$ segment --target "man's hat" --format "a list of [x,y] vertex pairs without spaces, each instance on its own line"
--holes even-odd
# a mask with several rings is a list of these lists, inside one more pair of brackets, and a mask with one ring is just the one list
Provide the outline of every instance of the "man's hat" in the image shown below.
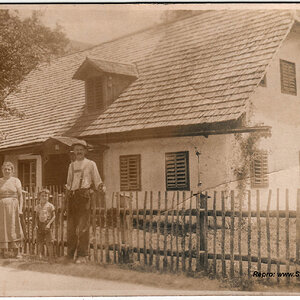
[[87,145],[86,141],[82,140],[77,140],[73,142],[71,146],[73,149],[75,145],[80,145],[86,148],[87,149],[88,149],[88,145]]

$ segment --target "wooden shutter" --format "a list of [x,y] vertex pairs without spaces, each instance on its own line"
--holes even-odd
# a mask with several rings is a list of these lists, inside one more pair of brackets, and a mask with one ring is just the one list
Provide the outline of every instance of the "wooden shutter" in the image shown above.
[[120,156],[120,190],[123,191],[136,191],[141,190],[141,156],[139,155],[128,155],[124,156]]
[[252,167],[251,182],[251,186],[254,188],[259,188],[268,187],[268,153],[265,151],[258,151],[254,153],[252,160]]
[[101,77],[94,77],[96,78],[91,78],[86,81],[86,100],[87,106],[89,110],[98,109],[102,109],[103,107],[103,82]]
[[296,80],[296,74],[295,63],[289,62],[284,60],[280,60],[280,64],[281,84],[281,92],[284,93],[293,95],[297,95]]
[[166,153],[166,189],[169,190],[189,190],[190,186],[189,179],[189,152],[185,151],[187,152],[182,152]]

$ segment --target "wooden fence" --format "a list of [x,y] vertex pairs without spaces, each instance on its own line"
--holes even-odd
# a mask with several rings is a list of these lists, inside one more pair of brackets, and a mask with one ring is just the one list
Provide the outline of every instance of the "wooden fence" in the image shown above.
[[[265,210],[261,209],[261,196],[260,191],[249,191],[245,198],[237,197],[237,192],[215,192],[211,195],[188,192],[163,192],[112,193],[111,198],[101,202],[101,197],[93,197],[91,204],[90,260],[96,263],[108,264],[126,263],[137,264],[149,269],[174,272],[186,272],[192,274],[202,271],[224,277],[245,277],[253,278],[253,274],[269,273],[268,280],[279,280],[284,277],[287,282],[297,277],[300,245],[300,190],[292,198],[297,200],[297,210],[289,210],[289,190],[285,191],[285,199],[280,199],[279,189],[274,193],[270,189]],[[56,210],[56,219],[53,227],[54,247],[57,257],[66,254],[66,201],[64,193],[57,188],[51,187],[52,196],[51,201],[54,205]],[[36,251],[36,244],[35,233],[31,222],[34,217],[34,207],[38,201],[34,193],[28,192],[25,197],[23,225],[25,233],[24,252],[33,255]],[[285,275],[277,276],[281,272],[294,272],[294,276]],[[276,202],[276,210],[270,210],[272,200]],[[279,210],[279,204],[285,201],[285,210]]]

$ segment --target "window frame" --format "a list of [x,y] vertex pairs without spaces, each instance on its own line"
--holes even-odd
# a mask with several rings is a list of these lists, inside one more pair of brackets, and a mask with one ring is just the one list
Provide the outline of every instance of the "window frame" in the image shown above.
[[[37,171],[38,164],[37,159],[19,159],[18,162],[18,177],[20,180],[24,189],[28,188],[30,191],[30,189],[34,189],[37,187],[38,183],[38,169]],[[21,169],[20,164],[29,164],[29,174],[30,178],[29,179],[29,185],[25,184],[24,169],[24,167],[22,171],[23,174],[19,174],[21,173]],[[31,167],[31,163],[34,163],[35,165],[35,171],[34,173],[35,177],[35,181],[33,185],[32,178]]]
[[[166,191],[189,191],[190,189],[190,176],[189,157],[189,151],[179,151],[175,152],[169,152],[165,153],[165,179]],[[168,174],[168,161],[167,156],[173,155],[177,156],[178,155],[183,155],[184,153],[185,159],[185,169],[186,175],[185,173],[186,182],[184,187],[177,186],[177,178],[174,180],[176,180],[175,187],[170,187],[169,184],[168,179],[169,181]],[[175,166],[175,170],[174,172],[176,178],[177,173],[176,164]],[[176,156],[176,160],[177,162],[177,158]]]
[[[119,165],[120,183],[120,191],[141,191],[142,184],[141,183],[141,154],[132,154],[128,155],[120,155],[119,158]],[[126,179],[127,183],[126,182],[127,186],[125,189],[124,186],[122,183],[122,159],[126,159],[127,161],[127,168],[129,168],[128,163],[129,165],[129,159],[131,159],[132,158],[136,159],[137,163],[136,174],[137,172],[136,182],[137,182],[136,186],[131,186],[130,179],[128,178]],[[129,178],[130,176],[130,170],[127,170],[128,176]]]
[[[258,150],[253,153],[251,161],[251,188],[268,188],[269,186],[269,162],[268,151],[264,150]],[[262,169],[261,170],[259,176],[261,177],[257,178],[257,173],[256,169],[258,168]],[[255,164],[258,159],[260,159],[259,164],[259,166],[255,166]]]
[[[297,79],[296,72],[296,64],[293,62],[288,61],[286,60],[280,59],[280,77],[281,89],[281,93],[297,96],[297,82],[296,77]],[[283,69],[287,66],[292,66],[293,68],[293,74],[284,75],[287,71]],[[293,81],[294,79],[294,86],[295,86],[294,90],[291,90],[290,83],[290,76],[294,76]],[[287,88],[284,84],[284,81],[287,81],[289,86]],[[284,78],[284,76],[288,76],[288,78]]]

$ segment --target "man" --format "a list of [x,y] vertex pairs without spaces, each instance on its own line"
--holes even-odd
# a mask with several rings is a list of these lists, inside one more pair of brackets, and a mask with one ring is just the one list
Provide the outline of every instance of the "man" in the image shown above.
[[91,194],[95,191],[100,191],[105,192],[105,188],[100,176],[95,162],[86,158],[85,157],[87,150],[87,143],[81,139],[72,144],[75,159],[69,166],[67,181],[68,208],[67,229],[68,259],[74,259],[75,252],[77,251],[77,255],[76,263],[86,262],[86,258],[88,255],[90,216],[90,204]]

